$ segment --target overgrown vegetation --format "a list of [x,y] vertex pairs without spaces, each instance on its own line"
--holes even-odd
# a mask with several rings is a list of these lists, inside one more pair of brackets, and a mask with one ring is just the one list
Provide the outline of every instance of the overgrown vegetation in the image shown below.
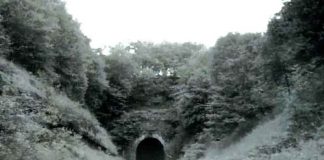
[[61,159],[120,159],[113,156],[117,154],[116,148],[107,133],[101,126],[94,116],[88,111],[82,108],[80,104],[71,100],[64,95],[56,93],[53,88],[44,84],[24,70],[5,60],[0,58],[1,95],[0,100],[1,107],[0,126],[0,158],[13,160],[20,159],[33,160],[38,159],[42,160],[47,159],[51,159],[54,157]]
[[[167,43],[155,44],[148,42],[134,42],[127,45],[120,44],[110,48],[110,55],[103,55],[101,49],[92,49],[89,44],[89,39],[80,32],[79,26],[66,11],[63,1],[58,0],[0,0],[0,100],[1,104],[0,125],[0,159],[29,159],[44,159],[46,156],[65,152],[72,159],[109,159],[117,150],[110,140],[106,131],[110,132],[120,152],[125,150],[130,143],[141,134],[140,118],[129,115],[135,111],[143,111],[149,113],[156,109],[169,109],[177,113],[173,126],[175,131],[187,136],[182,159],[194,160],[202,158],[210,159],[219,152],[205,150],[216,144],[231,151],[243,154],[239,156],[227,155],[227,152],[217,157],[225,159],[279,159],[283,157],[287,159],[302,158],[293,155],[300,151],[314,154],[304,158],[313,159],[324,156],[318,149],[322,147],[324,112],[323,100],[324,94],[323,82],[324,22],[324,2],[320,0],[293,0],[286,2],[283,8],[270,22],[266,33],[230,33],[219,39],[211,49],[199,44],[189,43]],[[268,137],[260,137],[268,140],[256,145],[249,139],[251,135],[256,136],[264,131],[263,125],[275,128],[279,126],[277,115],[289,122],[286,128],[270,132]],[[79,149],[102,155],[98,158],[91,155],[83,155]],[[267,144],[275,136],[281,138],[273,144]],[[245,143],[251,143],[251,147],[238,151]],[[166,137],[176,137],[175,133]],[[260,123],[267,120],[269,123]]]
[[[290,110],[284,116],[289,117],[287,121],[289,122],[286,129],[278,132],[287,133],[285,137],[273,135],[266,143],[254,143],[256,148],[251,148],[244,150],[247,152],[237,156],[217,154],[219,159],[269,159],[273,160],[282,159],[320,159],[324,154],[318,151],[323,149],[322,144],[323,138],[321,128],[323,120],[323,81],[321,80],[323,77],[323,40],[324,23],[323,19],[324,13],[324,6],[323,1],[312,0],[308,1],[298,0],[292,0],[285,3],[283,8],[272,20],[269,24],[267,33],[264,35],[265,40],[261,43],[259,52],[261,65],[258,70],[263,72],[261,79],[257,80],[263,87],[259,88],[251,87],[263,92],[263,94],[258,93],[258,98],[262,103],[271,108],[275,107],[281,110]],[[241,142],[236,145],[248,145],[245,141]],[[279,137],[279,141],[273,144],[269,144],[269,141],[276,141]],[[229,152],[237,152],[228,147]],[[235,149],[241,149],[245,146],[239,146]],[[255,101],[260,108],[260,101]],[[252,133],[250,139],[257,135]],[[267,102],[267,99],[273,99]],[[207,159],[213,159],[211,156]],[[269,134],[275,133],[270,131]],[[268,129],[273,129],[274,126]]]

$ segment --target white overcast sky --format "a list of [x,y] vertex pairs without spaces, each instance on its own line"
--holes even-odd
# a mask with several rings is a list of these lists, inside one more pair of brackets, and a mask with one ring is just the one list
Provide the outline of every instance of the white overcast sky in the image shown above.
[[214,45],[218,38],[225,35],[229,32],[238,32],[242,33],[251,32],[266,32],[268,21],[273,17],[275,13],[279,12],[283,4],[282,0],[65,0],[68,11],[77,21],[81,23],[81,31],[92,40],[91,46],[96,48],[115,45],[120,42],[127,43],[138,40],[143,41],[150,41],[158,43],[165,41],[176,42],[193,42],[205,44],[207,47]]

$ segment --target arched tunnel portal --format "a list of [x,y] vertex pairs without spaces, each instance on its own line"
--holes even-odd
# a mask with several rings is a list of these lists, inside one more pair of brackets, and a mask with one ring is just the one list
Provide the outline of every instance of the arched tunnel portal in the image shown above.
[[155,138],[145,138],[139,143],[136,149],[136,160],[165,160],[165,153],[163,144],[157,139]]

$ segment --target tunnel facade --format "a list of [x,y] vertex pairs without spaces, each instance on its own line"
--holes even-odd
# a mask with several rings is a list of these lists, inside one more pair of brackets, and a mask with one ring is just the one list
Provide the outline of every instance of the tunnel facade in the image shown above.
[[138,145],[136,149],[136,160],[165,160],[165,153],[163,144],[157,139],[155,138],[145,138],[145,139],[141,141]]
[[184,137],[180,131],[178,134],[177,130],[181,130],[178,125],[179,121],[177,111],[173,109],[159,109],[161,110],[139,111],[134,111],[130,113],[124,115],[123,119],[136,119],[137,121],[135,122],[137,125],[135,130],[137,134],[129,139],[129,143],[121,152],[122,156],[127,160],[176,160],[181,153],[182,146]]

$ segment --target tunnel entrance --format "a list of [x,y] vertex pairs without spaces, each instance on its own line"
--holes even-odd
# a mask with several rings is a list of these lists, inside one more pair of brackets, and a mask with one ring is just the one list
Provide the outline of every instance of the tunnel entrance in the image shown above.
[[147,138],[142,141],[141,141],[137,147],[136,152],[136,160],[163,160],[165,159],[165,155],[163,146],[159,140],[154,138]]

